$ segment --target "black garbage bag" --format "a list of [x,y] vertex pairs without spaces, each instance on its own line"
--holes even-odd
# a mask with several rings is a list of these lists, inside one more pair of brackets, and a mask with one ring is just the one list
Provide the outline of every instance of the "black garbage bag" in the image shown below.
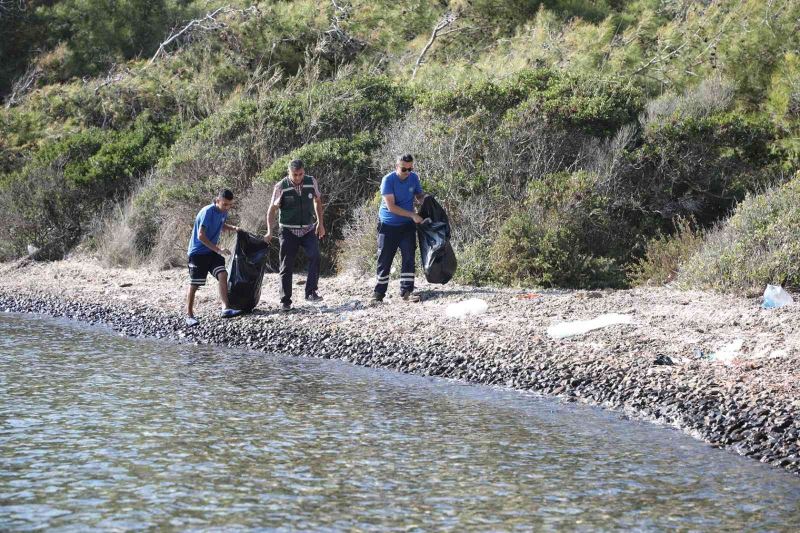
[[444,284],[451,280],[457,269],[457,262],[455,254],[449,241],[451,232],[448,218],[446,212],[434,198],[430,195],[425,198],[419,210],[419,214],[425,221],[417,226],[418,239],[422,264],[426,279],[429,283]]
[[234,255],[229,267],[228,280],[229,304],[230,308],[250,312],[256,307],[260,299],[262,282],[268,259],[269,244],[260,237],[239,229],[237,235]]

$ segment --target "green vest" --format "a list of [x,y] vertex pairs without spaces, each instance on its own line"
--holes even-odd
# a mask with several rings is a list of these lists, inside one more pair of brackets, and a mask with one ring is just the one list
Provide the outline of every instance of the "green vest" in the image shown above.
[[281,189],[281,193],[279,217],[279,222],[280,226],[292,229],[306,228],[315,222],[314,201],[314,197],[315,191],[312,176],[305,175],[303,180],[301,194],[298,194],[289,177],[284,178],[280,183]]

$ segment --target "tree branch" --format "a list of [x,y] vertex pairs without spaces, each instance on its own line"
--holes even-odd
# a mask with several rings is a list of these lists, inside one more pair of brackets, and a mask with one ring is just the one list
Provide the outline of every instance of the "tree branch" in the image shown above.
[[[222,26],[215,21],[216,17],[222,12],[226,13],[230,10],[230,6],[224,6],[206,14],[202,19],[194,19],[177,32],[173,31],[167,39],[159,45],[159,47],[151,59],[149,60],[148,65],[153,64],[158,57],[165,51],[166,47],[196,26],[198,26],[208,31],[218,29]],[[213,26],[205,26],[201,24],[211,22]]]
[[[414,80],[418,70],[423,63],[425,56],[436,40],[441,34],[440,32],[455,22],[458,17],[455,13],[448,11],[437,22],[428,41],[422,50],[416,61],[412,74],[411,79]],[[445,33],[451,33],[455,30],[451,30]]]

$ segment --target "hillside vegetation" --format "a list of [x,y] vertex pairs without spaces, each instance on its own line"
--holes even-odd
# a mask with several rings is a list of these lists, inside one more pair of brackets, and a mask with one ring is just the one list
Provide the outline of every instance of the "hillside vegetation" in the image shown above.
[[680,285],[750,293],[768,282],[800,287],[800,3],[796,0],[637,0],[506,0],[399,1],[373,0],[230,2],[179,0],[0,0],[0,93],[5,104],[0,112],[0,260],[13,259],[38,248],[37,259],[57,259],[77,249],[95,253],[112,265],[182,265],[193,215],[223,185],[238,194],[233,218],[252,231],[263,231],[270,192],[291,158],[300,157],[319,180],[326,202],[326,220],[331,237],[323,245],[328,269],[370,273],[374,265],[377,186],[399,152],[412,152],[425,189],[437,196],[451,215],[461,283],[595,288],[676,281]]

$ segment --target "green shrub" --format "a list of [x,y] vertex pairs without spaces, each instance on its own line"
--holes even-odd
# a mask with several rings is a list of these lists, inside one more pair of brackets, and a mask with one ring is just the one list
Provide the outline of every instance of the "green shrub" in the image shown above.
[[758,195],[750,195],[738,205],[732,216],[723,224],[709,233],[700,250],[692,256],[681,270],[679,280],[684,286],[742,293],[756,293],[762,291],[766,284],[780,284],[795,288],[800,287],[800,207],[800,175],[788,183]]
[[473,83],[467,83],[448,90],[437,90],[421,94],[416,105],[421,109],[440,114],[453,114],[461,116],[470,115],[479,110],[483,110],[497,117],[501,116],[509,109],[515,107],[524,101],[531,92],[542,92],[557,80],[558,74],[553,69],[543,69],[524,70],[507,80],[499,82],[484,80]]
[[704,231],[695,228],[693,220],[679,217],[674,220],[675,231],[670,234],[659,233],[647,243],[645,254],[643,258],[633,265],[630,276],[633,283],[637,285],[661,285],[675,281],[683,264],[698,251],[704,241]]
[[612,258],[594,256],[584,250],[580,234],[566,223],[544,223],[523,213],[517,213],[507,220],[492,247],[492,272],[501,283],[512,285],[528,285],[550,287],[597,288],[625,286],[624,273]]
[[774,136],[774,131],[766,120],[733,112],[698,117],[677,115],[649,125],[644,131],[641,146],[631,154],[630,165],[620,173],[621,188],[629,198],[637,199],[640,209],[661,214],[665,218],[681,215],[694,215],[701,225],[707,225],[722,216],[749,191],[757,190],[767,182],[776,161],[769,148]]
[[306,89],[295,94],[277,94],[259,102],[258,119],[261,130],[279,140],[274,141],[277,150],[289,151],[305,143],[319,141],[329,138],[348,137],[362,132],[383,129],[391,122],[399,118],[411,108],[412,100],[410,92],[382,76],[359,76],[339,80],[319,82]]
[[642,95],[639,90],[617,79],[597,76],[578,76],[565,73],[548,80],[548,85],[540,90],[531,92],[526,101],[509,111],[503,127],[508,130],[523,128],[532,121],[543,121],[551,126],[577,130],[598,137],[608,137],[624,125],[635,121],[642,109]]
[[784,169],[791,172],[800,168],[800,55],[796,52],[787,52],[773,75],[768,97],[767,106],[773,122],[781,133],[775,144],[784,165]]
[[502,283],[570,287],[623,287],[626,282],[621,262],[628,250],[624,245],[628,230],[610,215],[608,199],[598,193],[596,177],[584,172],[569,173],[563,172],[549,175],[544,180],[531,182],[526,202],[504,222],[491,248],[492,275]]
[[493,268],[492,253],[493,248],[492,244],[488,238],[474,240],[464,245],[456,243],[454,249],[458,262],[458,266],[453,280],[458,283],[478,286],[482,285],[493,284],[497,282]]
[[107,203],[122,200],[138,180],[165,152],[175,135],[175,124],[153,124],[146,115],[142,115],[133,128],[117,133],[93,129],[85,130],[45,144],[23,168],[7,176],[0,185],[0,203],[7,214],[8,222],[0,231],[0,236],[7,242],[2,252],[5,258],[23,254],[29,244],[43,249],[42,257],[56,258],[61,257],[75,246],[86,233],[92,221]]

